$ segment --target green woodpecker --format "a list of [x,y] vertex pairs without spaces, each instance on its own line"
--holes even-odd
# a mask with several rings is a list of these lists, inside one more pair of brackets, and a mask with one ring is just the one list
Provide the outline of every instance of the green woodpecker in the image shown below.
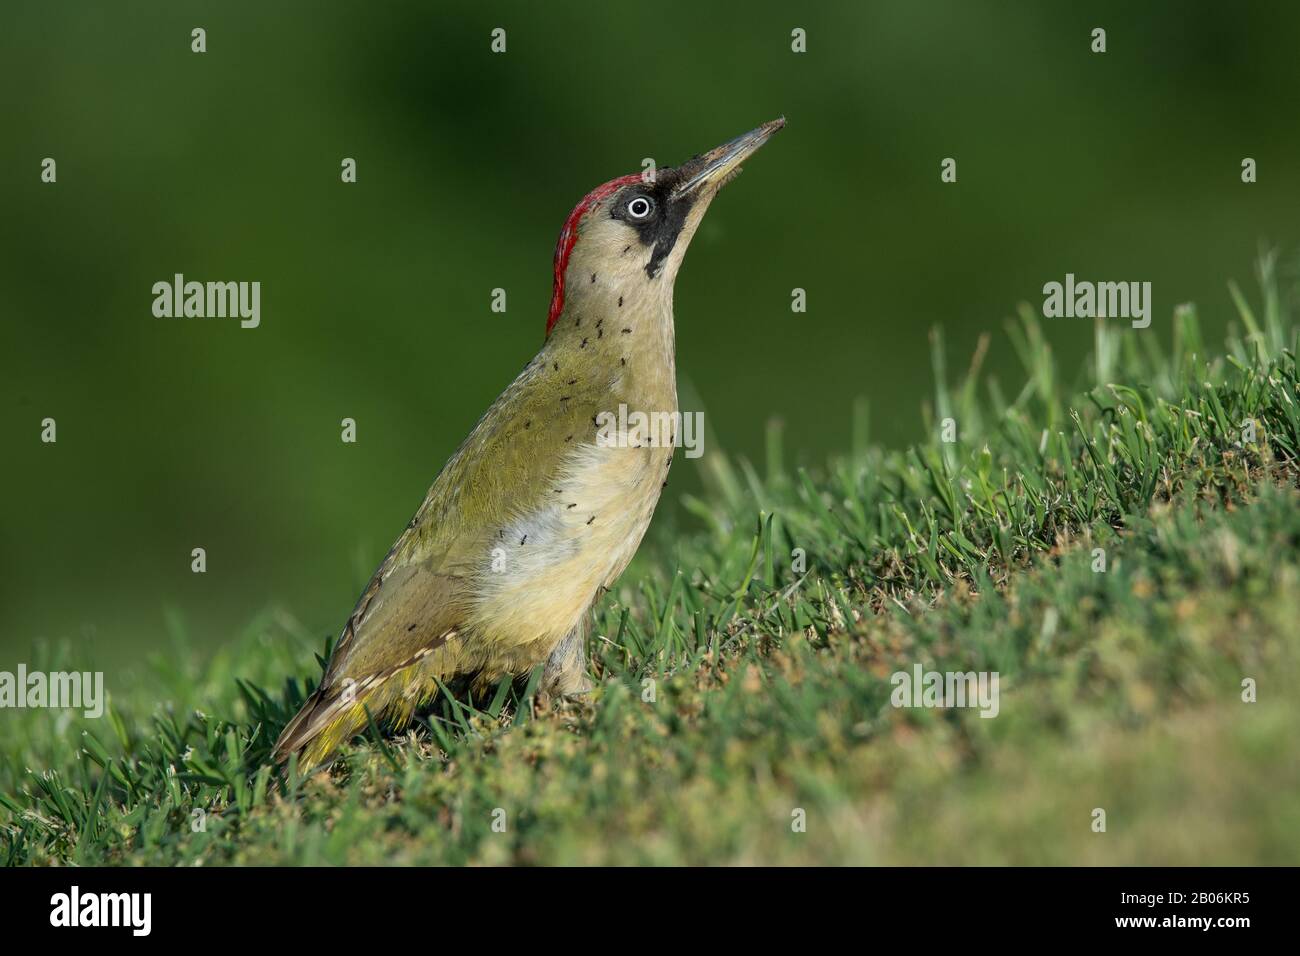
[[689,243],[717,191],[739,172],[740,164],[785,123],[779,118],[674,168],[624,176],[597,187],[577,204],[560,233],[554,260],[554,287],[544,346],[483,416],[436,478],[425,499],[372,578],[342,630],[319,687],[285,728],[274,747],[277,760],[299,751],[303,767],[319,763],[368,724],[368,714],[400,726],[438,691],[438,683],[465,676],[479,687],[545,665],[541,687],[547,694],[568,695],[587,689],[583,625],[594,600],[617,580],[640,544],[667,478],[677,437],[634,430],[611,441],[599,434],[598,417],[626,408],[677,417],[673,304],[674,282]]

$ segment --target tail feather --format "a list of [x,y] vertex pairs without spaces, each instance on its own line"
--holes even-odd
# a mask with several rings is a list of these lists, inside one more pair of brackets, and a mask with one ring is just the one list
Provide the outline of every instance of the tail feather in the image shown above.
[[320,687],[281,731],[272,752],[272,759],[278,763],[286,762],[291,754],[299,752],[299,769],[305,769],[325,761],[338,746],[350,739],[365,727],[371,714],[378,720],[388,713],[398,725],[404,724],[417,704],[424,703],[436,693],[438,684],[428,674],[422,681],[417,674],[418,663],[430,652],[430,647],[398,666],[348,685],[351,692],[344,694],[336,687]]
[[272,759],[277,763],[285,762],[293,752],[300,752],[324,730],[328,722],[329,711],[336,711],[342,700],[336,696],[332,705],[319,690],[305,702],[303,706],[284,728],[276,741],[272,753]]

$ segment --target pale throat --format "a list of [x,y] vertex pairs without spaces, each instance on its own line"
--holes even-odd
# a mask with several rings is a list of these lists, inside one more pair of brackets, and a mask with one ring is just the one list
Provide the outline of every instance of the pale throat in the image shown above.
[[[643,401],[676,404],[673,290],[677,262],[671,262],[653,279],[644,271],[650,252],[634,242],[625,242],[609,256],[574,256],[566,272],[564,309],[551,334],[555,346],[576,355],[594,367],[607,369],[618,392],[631,387]],[[602,265],[592,264],[603,257]]]

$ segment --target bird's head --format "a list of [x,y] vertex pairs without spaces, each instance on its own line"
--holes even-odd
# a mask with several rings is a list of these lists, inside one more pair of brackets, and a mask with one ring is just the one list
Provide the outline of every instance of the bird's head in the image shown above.
[[620,296],[619,302],[661,297],[670,303],[673,283],[687,248],[703,216],[719,189],[739,173],[741,164],[785,124],[783,117],[766,124],[673,168],[659,168],[652,177],[637,173],[611,180],[588,193],[571,212],[561,232],[554,258],[554,288],[547,326],[548,337],[563,313],[590,295]]

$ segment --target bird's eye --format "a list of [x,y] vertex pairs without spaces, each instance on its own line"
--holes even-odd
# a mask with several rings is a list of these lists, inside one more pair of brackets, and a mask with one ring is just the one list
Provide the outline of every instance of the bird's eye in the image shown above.
[[647,218],[651,213],[653,209],[653,203],[649,198],[642,196],[637,196],[629,201],[626,208],[628,213],[631,218],[639,220]]

